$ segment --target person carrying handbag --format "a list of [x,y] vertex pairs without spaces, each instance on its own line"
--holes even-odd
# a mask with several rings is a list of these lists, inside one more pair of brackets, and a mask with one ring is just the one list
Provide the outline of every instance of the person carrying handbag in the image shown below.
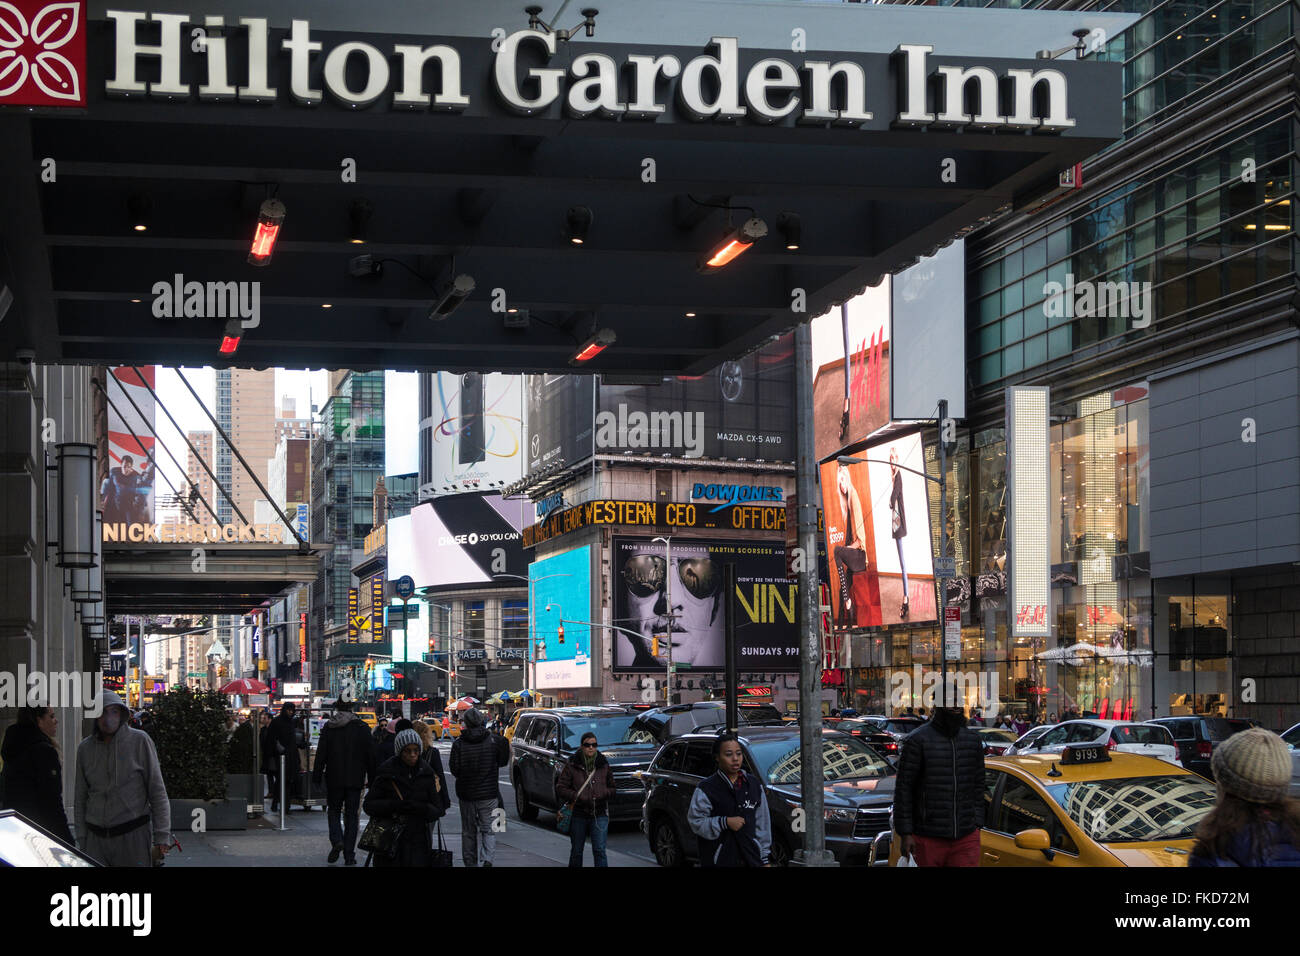
[[586,841],[590,834],[595,867],[608,867],[606,847],[609,821],[609,801],[615,794],[615,784],[612,767],[599,749],[595,733],[587,732],[582,736],[580,748],[565,765],[556,786],[556,795],[561,804],[560,818],[568,811],[571,815],[569,826],[571,846],[569,867],[582,867]]
[[[363,806],[367,815],[379,819],[371,822],[385,829],[396,827],[399,832],[390,840],[379,840],[380,845],[371,851],[375,867],[429,867],[435,862],[430,824],[440,819],[444,813],[437,774],[421,757],[421,739],[414,730],[407,729],[398,734],[395,741],[396,755],[379,767],[375,781],[367,793]],[[366,849],[373,827],[369,825],[359,845]]]

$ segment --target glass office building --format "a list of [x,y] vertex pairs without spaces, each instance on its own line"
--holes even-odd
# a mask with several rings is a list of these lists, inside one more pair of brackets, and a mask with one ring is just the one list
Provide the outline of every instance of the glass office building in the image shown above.
[[[1124,138],[1082,166],[1081,183],[1051,196],[1018,198],[1015,210],[967,239],[968,427],[949,462],[949,549],[962,576],[948,597],[963,606],[962,661],[948,665],[997,689],[992,711],[1021,711],[1043,719],[1070,709],[1118,719],[1189,714],[1243,716],[1282,730],[1300,719],[1300,337],[1297,332],[1294,227],[1295,173],[1295,6],[1277,2],[1130,3],[964,3],[959,5],[1136,12],[1142,19],[1088,55],[1125,63]],[[1051,636],[1011,638],[1007,610],[1005,389],[1017,385],[1051,386]],[[873,713],[897,708],[894,675],[939,669],[940,633],[934,625],[857,637],[846,701]],[[973,679],[957,692],[968,707],[978,697]]]

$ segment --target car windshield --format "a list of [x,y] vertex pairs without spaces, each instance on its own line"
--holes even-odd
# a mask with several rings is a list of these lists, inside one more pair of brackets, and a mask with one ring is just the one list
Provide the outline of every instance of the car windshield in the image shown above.
[[1015,735],[1007,731],[994,728],[982,728],[977,731],[982,737],[995,740],[1004,741],[1011,743],[1016,740]]
[[[822,737],[823,776],[826,781],[885,777],[893,772],[891,766],[872,749],[854,738],[840,735]],[[798,736],[792,735],[773,739],[761,739],[750,743],[750,751],[760,771],[769,783],[778,784],[799,783],[801,770],[800,741]]]
[[869,721],[856,719],[842,719],[833,725],[833,729],[839,730],[845,732],[853,732],[855,731],[868,734],[872,734],[881,732],[880,726]]
[[1172,740],[1167,730],[1159,726],[1147,725],[1116,726],[1112,733],[1116,741],[1120,744],[1143,744],[1172,745]]
[[1101,843],[1141,842],[1192,838],[1202,819],[1215,807],[1216,791],[1212,783],[1194,774],[1172,774],[1049,785],[1047,791],[1081,829],[1094,840]]
[[604,746],[623,742],[629,726],[636,717],[632,714],[597,717],[566,717],[563,722],[564,744],[565,749],[577,749],[584,734],[592,731],[597,735],[598,745]]
[[889,733],[903,735],[909,734],[923,725],[923,721],[917,720],[908,721],[904,720],[888,720],[885,726]]
[[1297,724],[1282,735],[1283,741],[1293,746],[1300,747],[1300,724]]
[[752,705],[739,707],[738,714],[741,721],[748,724],[781,722],[781,714],[776,708],[770,705]]

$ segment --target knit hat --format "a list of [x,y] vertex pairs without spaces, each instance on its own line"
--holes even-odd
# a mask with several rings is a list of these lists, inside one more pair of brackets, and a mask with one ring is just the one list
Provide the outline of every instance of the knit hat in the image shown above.
[[465,711],[461,719],[465,727],[472,729],[484,726],[484,718],[481,712],[472,707]]
[[1233,735],[1216,747],[1212,755],[1211,768],[1217,783],[1222,790],[1248,802],[1264,804],[1280,802],[1288,796],[1291,773],[1291,759],[1287,744],[1276,734],[1262,728],[1252,728]]
[[422,750],[422,742],[418,733],[413,730],[408,728],[397,734],[395,738],[394,754],[399,755],[407,747],[413,745]]

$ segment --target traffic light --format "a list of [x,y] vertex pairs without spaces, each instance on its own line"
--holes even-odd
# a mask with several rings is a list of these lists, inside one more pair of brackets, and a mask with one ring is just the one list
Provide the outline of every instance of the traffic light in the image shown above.
[[657,636],[652,636],[651,652],[651,656],[655,657],[659,657],[659,640]]
[[454,670],[449,673],[449,677],[454,680],[457,676],[455,671]]
[[565,643],[564,634],[564,628],[562,623],[558,627],[558,643],[563,644]]

